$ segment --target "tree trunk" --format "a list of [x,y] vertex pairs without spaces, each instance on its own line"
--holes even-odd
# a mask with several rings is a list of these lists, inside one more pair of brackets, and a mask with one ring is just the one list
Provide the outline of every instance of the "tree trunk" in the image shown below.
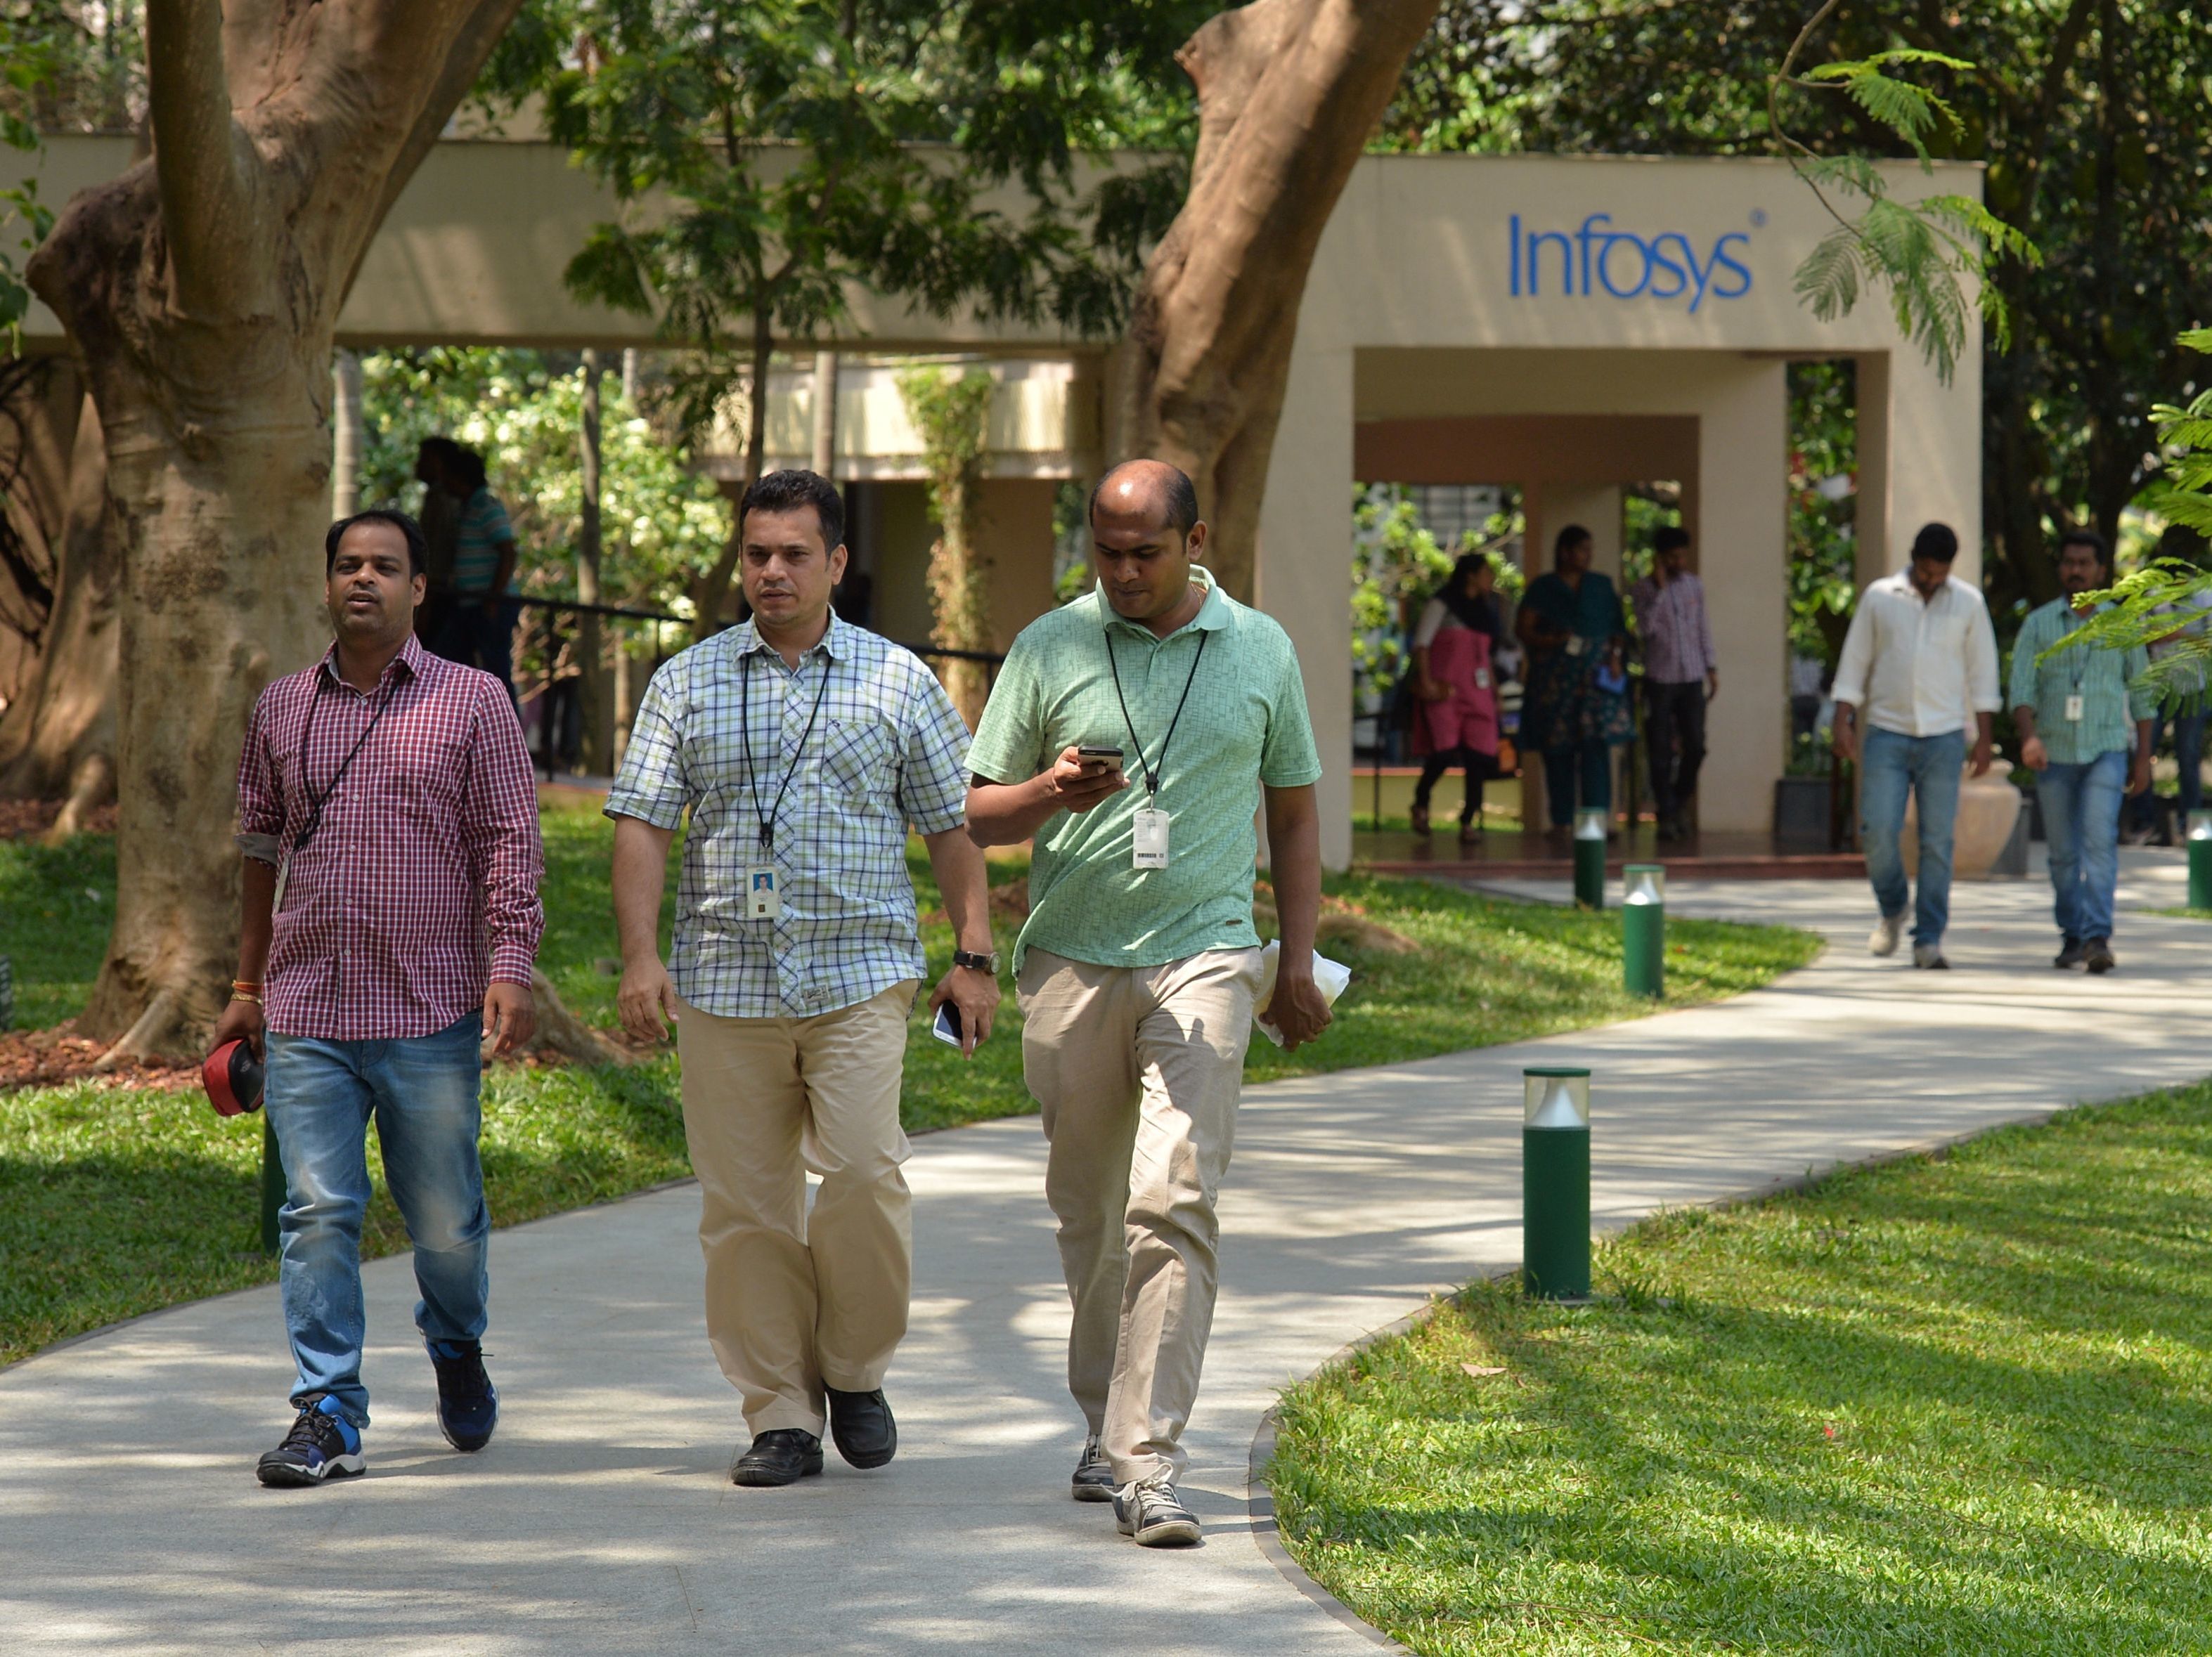
[[1193,477],[1212,530],[1208,563],[1231,594],[1249,600],[1253,590],[1260,513],[1304,284],[1316,246],[1351,171],[1394,92],[1407,57],[1433,18],[1438,0],[1260,0],[1210,19],[1178,54],[1200,93],[1200,134],[1187,202],[1148,262],[1126,346],[1117,357],[1113,426],[1116,455],[1147,454],[1180,466]]
[[[746,488],[762,476],[764,469],[768,387],[773,353],[772,313],[765,304],[755,310],[748,407],[748,433],[744,476]],[[742,489],[732,500],[732,528],[714,568],[693,583],[695,641],[703,641],[718,629],[742,554]]]
[[32,286],[66,325],[104,425],[110,494],[119,521],[118,884],[115,930],[81,1029],[114,1042],[110,1057],[196,1051],[218,1011],[234,965],[239,859],[233,842],[237,758],[252,701],[270,677],[307,665],[328,636],[319,602],[331,456],[329,416],[334,319],[371,237],[513,16],[517,0],[291,0],[222,12],[214,0],[148,0],[146,16],[152,156],[73,199],[27,267]]
[[[604,374],[597,350],[587,349],[582,354],[580,449],[581,496],[576,567],[579,600],[585,604],[601,604],[602,517],[601,513],[601,393]],[[577,654],[580,667],[582,739],[580,762],[587,775],[612,774],[613,717],[605,660],[603,618],[586,610],[580,617]]]
[[[52,603],[30,673],[0,720],[0,797],[46,798],[65,793],[70,802],[58,828],[65,833],[80,827],[89,812],[113,797],[120,529],[108,497],[106,458],[99,411],[74,373],[62,367],[46,406],[46,433],[39,446],[65,457],[58,466],[48,460],[32,480],[42,516],[53,526],[46,549],[52,564]],[[55,397],[76,404],[69,423],[51,417]]]
[[360,359],[355,352],[341,349],[333,354],[333,469],[331,483],[331,515],[334,521],[351,517],[360,510],[361,495],[360,477],[363,442],[363,384]]

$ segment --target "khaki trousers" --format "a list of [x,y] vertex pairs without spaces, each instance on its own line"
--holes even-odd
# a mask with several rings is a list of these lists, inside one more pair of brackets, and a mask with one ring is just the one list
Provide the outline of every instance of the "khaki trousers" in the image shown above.
[[1040,1104],[1049,1150],[1046,1187],[1073,1308],[1068,1382],[1091,1432],[1100,1435],[1117,1483],[1180,1477],[1187,1460],[1179,1442],[1198,1390],[1218,1287],[1216,1194],[1231,1156],[1242,1071],[1261,963],[1258,949],[1212,950],[1153,968],[1113,968],[1074,962],[1031,948],[1020,976],[1025,1081]]
[[[825,1424],[823,1385],[862,1393],[877,1388],[907,1327],[912,1266],[911,1198],[901,1167],[911,1151],[898,1118],[906,1027],[915,986],[910,980],[853,1006],[808,1018],[730,1018],[682,1004],[678,1029],[683,1109],[690,1156],[702,1193],[700,1235],[706,1270],[706,1319],[710,1342],[724,1374],[738,1389],[752,1433],[796,1428],[820,1435]],[[805,1170],[823,1177],[811,1217],[807,1212]]]

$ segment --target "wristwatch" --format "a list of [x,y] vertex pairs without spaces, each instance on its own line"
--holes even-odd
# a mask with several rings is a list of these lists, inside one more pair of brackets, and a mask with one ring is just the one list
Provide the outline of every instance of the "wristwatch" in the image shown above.
[[994,950],[987,954],[971,952],[955,949],[952,956],[953,966],[984,971],[995,978],[1000,970],[1000,955]]

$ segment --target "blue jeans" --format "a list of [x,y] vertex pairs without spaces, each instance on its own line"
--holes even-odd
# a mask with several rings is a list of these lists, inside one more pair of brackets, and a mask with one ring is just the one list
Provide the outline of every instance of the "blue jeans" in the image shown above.
[[1914,945],[1939,945],[1947,926],[1956,813],[1967,740],[1963,731],[1923,737],[1910,737],[1869,726],[1863,740],[1861,767],[1861,835],[1868,872],[1883,916],[1901,914],[1911,895],[1899,847],[1909,792],[1917,798],[1918,816],[1919,887],[1912,936]]
[[2051,764],[2038,777],[2037,786],[2044,818],[2057,927],[2065,938],[2075,940],[2108,939],[2112,935],[2119,816],[2127,779],[2128,755],[2115,750],[2086,763]]
[[1571,824],[1577,806],[1577,784],[1580,785],[1580,806],[1609,810],[1611,800],[1611,750],[1602,738],[1586,738],[1573,747],[1543,754],[1547,781],[1547,809],[1552,824],[1564,827]]
[[[2178,831],[2185,826],[2187,814],[2203,805],[2203,790],[2201,768],[2207,715],[2202,713],[2169,716],[2162,712],[2155,716],[2152,742],[2154,755],[2162,745],[2170,723],[2172,732],[2179,775],[2178,808],[2183,821],[2176,826]],[[2157,827],[2162,804],[2154,786],[2131,799],[2130,814],[2136,828],[2147,829]]]
[[365,1324],[358,1245],[371,1187],[366,1161],[366,1131],[373,1115],[377,1124],[386,1181],[412,1241],[419,1301],[415,1320],[427,1340],[476,1341],[487,1326],[489,1220],[478,1157],[481,1017],[473,1012],[437,1034],[410,1039],[336,1041],[268,1034],[265,1108],[276,1135],[288,1189],[280,1217],[282,1300],[298,1375],[294,1403],[313,1393],[329,1393],[356,1428],[368,1423],[368,1393],[359,1376]]

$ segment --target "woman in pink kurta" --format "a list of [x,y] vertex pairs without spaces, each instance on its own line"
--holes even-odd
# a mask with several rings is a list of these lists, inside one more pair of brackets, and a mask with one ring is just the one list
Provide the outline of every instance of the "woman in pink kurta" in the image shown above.
[[1501,629],[1494,592],[1495,570],[1486,557],[1469,554],[1459,559],[1443,588],[1425,606],[1414,638],[1415,690],[1419,700],[1414,723],[1414,751],[1425,758],[1412,807],[1412,827],[1417,835],[1431,833],[1430,801],[1437,780],[1454,765],[1464,768],[1466,781],[1459,838],[1462,846],[1480,838],[1483,783],[1498,772],[1498,707],[1492,656]]

